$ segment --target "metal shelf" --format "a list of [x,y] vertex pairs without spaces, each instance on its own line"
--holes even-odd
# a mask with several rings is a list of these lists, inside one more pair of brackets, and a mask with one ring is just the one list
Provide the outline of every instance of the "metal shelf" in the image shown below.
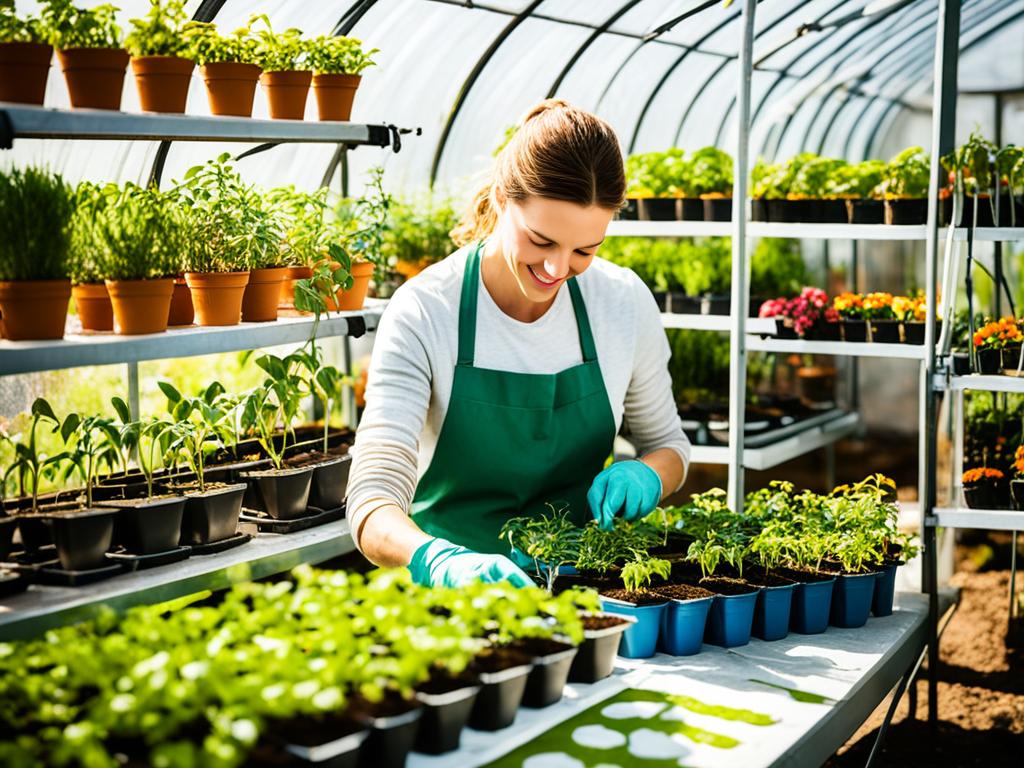
[[[280,317],[277,321],[264,323],[242,323],[235,326],[173,328],[164,333],[139,336],[122,336],[111,333],[95,334],[69,334],[63,340],[43,341],[0,341],[0,375],[64,369],[89,365],[102,365],[194,356],[269,347],[284,344],[305,342],[309,337],[314,321],[310,316]],[[377,328],[386,300],[367,300],[367,308],[357,312],[332,313],[320,321],[317,337],[359,335]]]
[[607,231],[607,236],[658,237],[693,237],[716,236],[731,236],[733,226],[731,222],[679,221],[637,221],[613,220]]
[[15,138],[51,139],[184,141],[205,141],[271,143],[338,143],[387,147],[392,145],[392,129],[385,125],[372,125],[344,122],[257,119],[236,117],[215,117],[121,112],[102,110],[65,110],[0,103],[0,148],[9,147]]
[[926,225],[832,224],[750,222],[747,231],[748,235],[754,237],[763,237],[821,239],[872,240],[889,241],[923,241],[926,237]]
[[951,376],[948,383],[944,383],[944,388],[951,390],[968,390],[1024,393],[1024,377],[1019,377],[1004,375],[988,375],[973,374],[964,376]]
[[[668,313],[661,313],[662,323],[665,328],[729,332],[731,320],[729,315],[711,315]],[[748,333],[771,333],[775,331],[776,325],[774,319],[748,318],[746,326]]]
[[849,342],[789,340],[751,336],[747,340],[747,350],[760,351],[784,353],[834,355],[841,356],[891,358],[900,359],[921,360],[925,359],[926,349],[921,345]]
[[[1017,242],[1024,241],[1024,227],[1011,228],[1007,227],[980,227],[974,229],[974,241],[1001,242]],[[969,228],[959,227],[954,230],[954,242],[967,242]]]
[[1024,531],[1024,512],[1013,510],[983,510],[964,507],[954,507],[952,508],[934,508],[934,516],[927,518],[926,523],[933,526],[941,527],[1009,531]]
[[219,590],[234,584],[281,573],[303,563],[318,563],[353,551],[354,547],[347,519],[286,535],[260,534],[245,544],[218,554],[192,557],[180,562],[133,573],[126,573],[92,585],[80,587],[53,587],[33,585],[26,592],[0,600],[0,639],[31,638],[50,628],[93,618],[105,607],[122,610],[135,605],[162,602],[204,590]]

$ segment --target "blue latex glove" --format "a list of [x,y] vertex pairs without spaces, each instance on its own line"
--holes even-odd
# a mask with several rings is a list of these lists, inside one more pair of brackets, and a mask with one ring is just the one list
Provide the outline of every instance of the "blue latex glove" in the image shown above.
[[414,581],[424,586],[458,587],[476,580],[492,583],[506,581],[517,587],[532,586],[533,582],[526,573],[505,556],[478,553],[440,538],[434,538],[419,547],[413,555],[408,567]]
[[614,462],[596,477],[588,491],[587,498],[593,516],[603,530],[611,530],[615,516],[619,514],[628,521],[639,519],[654,511],[662,496],[662,484],[659,474],[648,465],[638,460]]

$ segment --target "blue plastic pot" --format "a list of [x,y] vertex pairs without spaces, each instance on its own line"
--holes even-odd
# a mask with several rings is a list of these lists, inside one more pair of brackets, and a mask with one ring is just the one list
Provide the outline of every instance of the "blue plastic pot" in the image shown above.
[[693,655],[700,652],[710,608],[714,599],[713,596],[688,600],[671,600],[662,616],[661,637],[660,650],[670,655],[677,656]]
[[832,596],[830,622],[833,626],[844,628],[857,628],[865,625],[871,609],[875,586],[878,577],[875,572],[863,574],[843,574],[839,576]]
[[763,640],[770,641],[778,640],[786,637],[789,631],[791,610],[796,583],[787,585],[763,587],[757,595],[752,631],[753,635]]
[[625,630],[618,651],[619,655],[626,658],[648,658],[654,655],[657,648],[662,622],[662,616],[667,608],[667,602],[650,605],[638,606],[632,603],[601,597],[602,608],[605,612],[634,617],[637,621]]
[[888,616],[892,614],[894,597],[897,564],[893,563],[883,567],[877,575],[871,609],[871,613],[877,617]]
[[825,631],[829,623],[833,589],[836,579],[832,578],[826,581],[798,583],[793,593],[793,601],[791,610],[790,629],[798,634],[819,634]]
[[716,595],[713,599],[709,614],[705,635],[706,642],[728,648],[746,645],[750,641],[755,608],[759,591],[738,595]]

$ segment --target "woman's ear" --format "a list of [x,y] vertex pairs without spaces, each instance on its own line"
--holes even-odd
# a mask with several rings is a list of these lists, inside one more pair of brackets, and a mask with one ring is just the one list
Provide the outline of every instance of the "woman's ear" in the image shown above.
[[506,207],[507,199],[502,190],[492,186],[490,197],[491,205],[496,214],[503,214]]

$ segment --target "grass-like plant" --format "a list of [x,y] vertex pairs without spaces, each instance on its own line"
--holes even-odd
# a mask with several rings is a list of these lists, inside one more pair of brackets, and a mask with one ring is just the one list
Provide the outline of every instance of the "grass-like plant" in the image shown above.
[[74,211],[74,191],[58,174],[38,168],[30,167],[22,169],[15,168],[0,171],[0,280],[50,280],[68,278],[68,259],[71,237],[71,222]]
[[41,424],[49,425],[53,434],[60,431],[61,423],[48,401],[43,398],[37,398],[33,403],[31,409],[31,420],[27,436],[19,434],[9,435],[0,428],[0,442],[10,443],[13,449],[13,458],[0,479],[0,497],[4,496],[10,479],[15,476],[20,496],[31,496],[31,510],[34,514],[38,509],[38,496],[41,479],[52,479],[57,473],[59,464],[64,458],[63,454],[48,455],[40,450],[37,433]]
[[548,504],[550,514],[512,518],[506,522],[499,533],[499,537],[515,549],[532,559],[537,577],[544,582],[548,591],[552,591],[561,566],[574,564],[579,556],[582,530],[569,519],[569,511],[567,507],[556,509],[554,505]]

